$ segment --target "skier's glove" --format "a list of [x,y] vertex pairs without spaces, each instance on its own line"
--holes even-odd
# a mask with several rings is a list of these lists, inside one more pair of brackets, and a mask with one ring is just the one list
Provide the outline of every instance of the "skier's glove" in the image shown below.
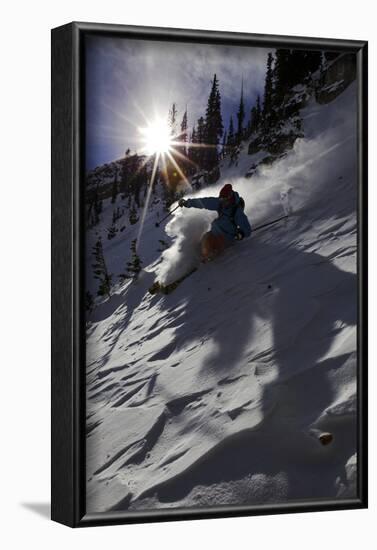
[[184,207],[186,204],[186,200],[182,198],[181,198],[178,203],[178,204],[180,207]]
[[244,238],[244,234],[242,230],[238,229],[237,233],[235,237],[236,240],[242,240]]

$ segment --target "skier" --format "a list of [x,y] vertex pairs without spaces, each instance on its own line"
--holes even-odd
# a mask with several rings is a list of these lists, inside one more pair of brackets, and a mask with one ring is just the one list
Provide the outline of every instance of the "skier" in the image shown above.
[[204,234],[201,241],[201,248],[202,262],[211,261],[224,251],[224,249],[233,244],[235,240],[240,240],[251,235],[251,228],[247,217],[244,212],[244,201],[235,190],[234,192],[231,184],[226,184],[221,189],[218,197],[213,197],[185,199],[180,199],[179,206],[183,207],[205,209],[219,212],[218,216],[212,223],[210,231]]

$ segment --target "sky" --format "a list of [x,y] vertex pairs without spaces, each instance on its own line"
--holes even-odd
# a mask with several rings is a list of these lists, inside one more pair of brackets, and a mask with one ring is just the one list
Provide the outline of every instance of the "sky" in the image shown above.
[[247,118],[258,94],[263,94],[267,55],[270,49],[245,46],[212,45],[201,43],[168,42],[108,37],[92,35],[86,39],[86,166],[87,170],[122,157],[128,147],[133,152],[142,152],[142,146],[140,130],[156,117],[165,119],[173,102],[177,105],[179,123],[187,106],[189,131],[200,116],[204,115],[214,73],[218,75],[222,104],[222,114],[225,128],[229,123],[230,114],[235,118],[239,103],[242,79]]

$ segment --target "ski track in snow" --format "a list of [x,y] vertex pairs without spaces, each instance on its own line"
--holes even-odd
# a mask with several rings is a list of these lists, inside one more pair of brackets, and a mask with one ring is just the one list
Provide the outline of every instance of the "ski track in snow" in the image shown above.
[[[229,179],[246,202],[246,211],[254,226],[284,214],[284,207],[291,209],[291,217],[230,248],[215,262],[201,267],[168,296],[151,296],[147,290],[157,276],[175,277],[195,260],[198,240],[212,216],[204,211],[180,210],[166,228],[173,245],[161,256],[156,251],[165,228],[156,231],[152,214],[147,216],[139,254],[147,263],[137,282],[121,284],[110,300],[97,306],[87,329],[87,511],[154,509],[158,508],[240,504],[258,505],[306,499],[355,497],[356,445],[356,142],[346,136],[355,136],[356,91],[353,84],[331,104],[320,106],[313,102],[304,111],[305,135],[285,157],[248,179],[242,178],[254,161],[244,149],[236,166],[223,166],[220,184],[195,196],[214,194]],[[111,271],[119,273],[124,262],[125,246],[121,239],[105,248]],[[332,431],[335,440],[327,448],[320,445],[316,436],[320,431]]]

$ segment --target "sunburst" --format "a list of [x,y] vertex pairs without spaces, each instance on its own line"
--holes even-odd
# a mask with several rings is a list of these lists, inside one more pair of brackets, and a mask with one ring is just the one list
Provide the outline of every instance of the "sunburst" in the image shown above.
[[172,146],[172,141],[173,141],[170,129],[168,123],[161,118],[156,118],[153,122],[149,123],[146,127],[140,128],[140,132],[142,135],[143,149],[148,156],[165,154],[169,152]]

